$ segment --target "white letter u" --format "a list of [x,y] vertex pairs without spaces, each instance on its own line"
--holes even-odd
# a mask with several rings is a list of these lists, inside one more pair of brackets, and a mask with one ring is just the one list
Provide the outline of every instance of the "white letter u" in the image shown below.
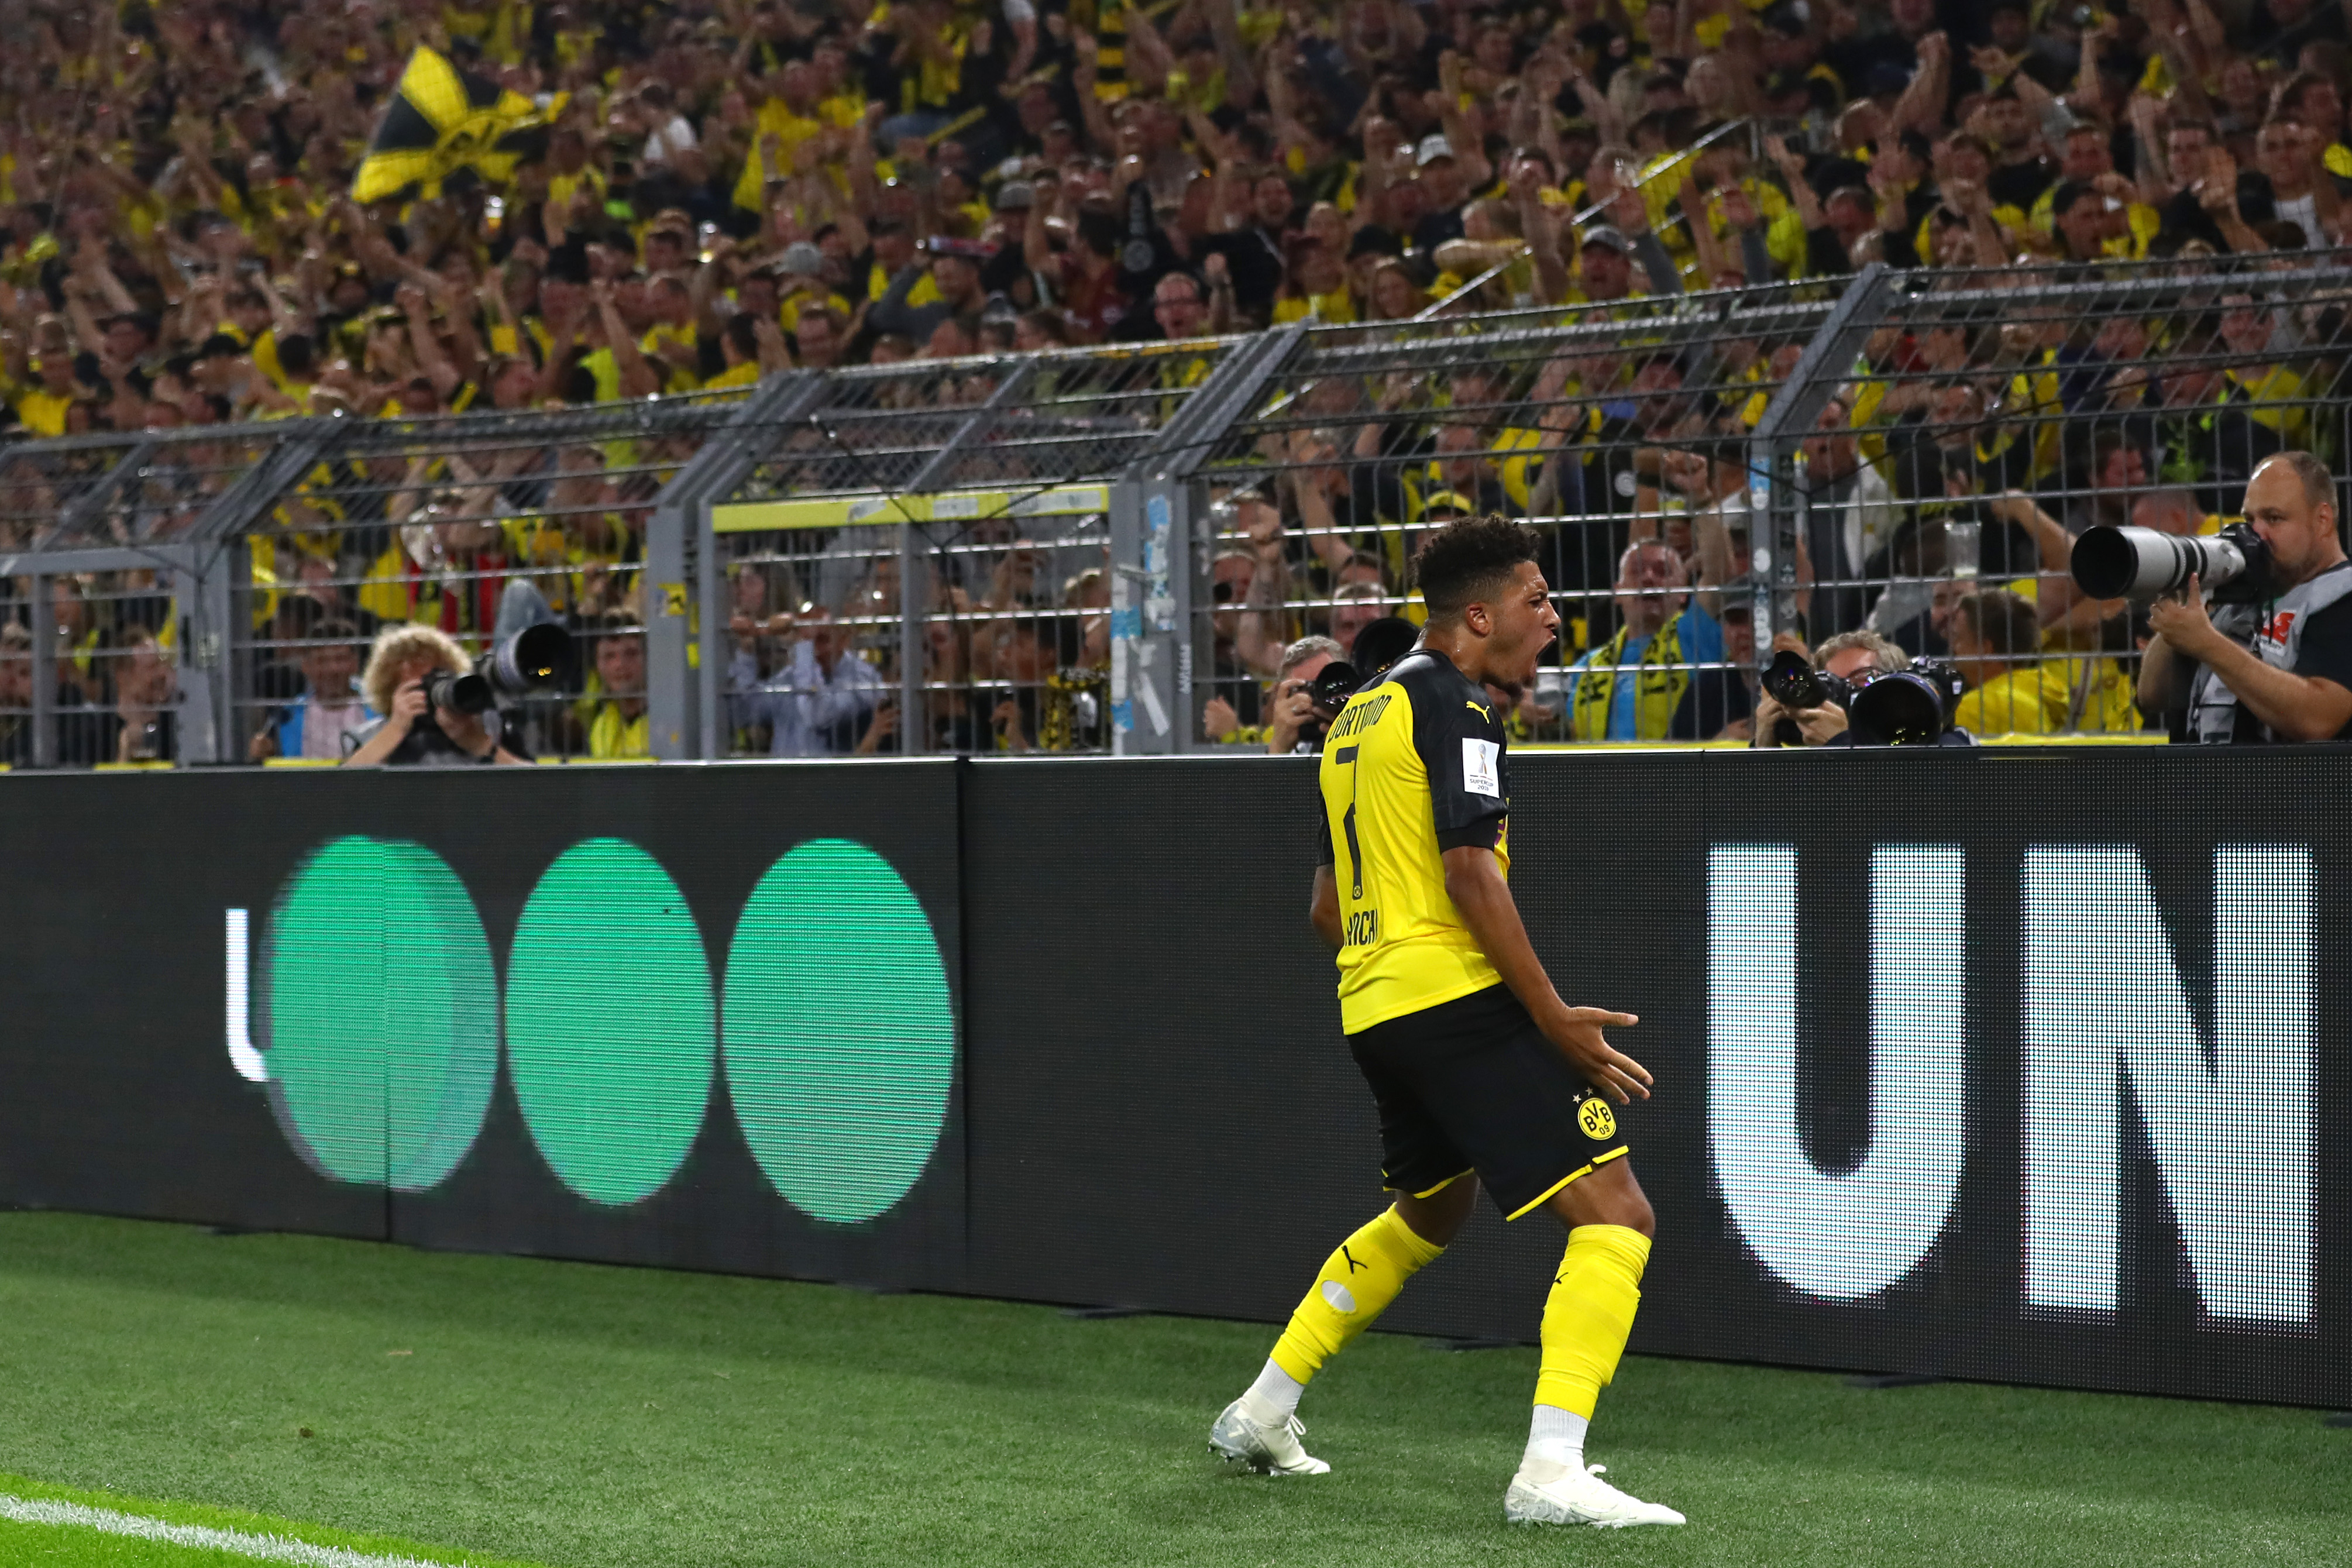
[[1770,1270],[1799,1290],[1836,1300],[1864,1297],[1895,1284],[1924,1258],[1947,1223],[1964,1157],[1965,852],[1959,846],[1879,846],[1873,850],[1871,910],[1871,1149],[1853,1171],[1830,1175],[1817,1167],[1802,1145],[1797,1106],[1797,851],[1793,846],[1715,846],[1709,866],[1710,1142],[1718,1184],[1738,1231]]

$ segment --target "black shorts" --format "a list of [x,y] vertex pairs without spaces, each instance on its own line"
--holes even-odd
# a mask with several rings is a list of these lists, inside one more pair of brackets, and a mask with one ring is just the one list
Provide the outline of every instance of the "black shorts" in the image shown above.
[[1623,1114],[1569,1063],[1507,988],[1500,984],[1380,1024],[1348,1037],[1352,1053],[1372,1090],[1381,1115],[1384,1187],[1423,1197],[1474,1169],[1507,1218],[1518,1217],[1593,1168],[1628,1154],[1619,1121]]

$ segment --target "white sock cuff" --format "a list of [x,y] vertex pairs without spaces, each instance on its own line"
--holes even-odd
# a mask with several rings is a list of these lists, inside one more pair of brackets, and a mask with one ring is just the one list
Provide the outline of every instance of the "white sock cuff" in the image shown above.
[[1287,1373],[1270,1358],[1243,1397],[1266,1411],[1286,1418],[1294,1415],[1306,1385]]
[[1561,1459],[1580,1458],[1590,1419],[1559,1407],[1539,1404],[1533,1406],[1528,1445],[1530,1449],[1545,1448],[1548,1457]]

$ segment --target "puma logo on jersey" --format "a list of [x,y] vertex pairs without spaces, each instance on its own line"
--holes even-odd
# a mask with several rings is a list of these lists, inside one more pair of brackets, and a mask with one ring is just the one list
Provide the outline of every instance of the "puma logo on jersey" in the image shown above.
[[1491,721],[1491,715],[1487,708],[1477,703],[1473,700],[1465,700],[1465,707],[1479,713],[1482,721]]

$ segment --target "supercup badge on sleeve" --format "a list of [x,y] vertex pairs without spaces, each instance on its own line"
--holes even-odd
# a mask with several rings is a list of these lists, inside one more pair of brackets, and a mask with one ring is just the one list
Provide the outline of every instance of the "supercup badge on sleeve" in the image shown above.
[[1499,743],[1473,738],[1464,738],[1463,742],[1463,786],[1465,793],[1500,799],[1499,767]]

